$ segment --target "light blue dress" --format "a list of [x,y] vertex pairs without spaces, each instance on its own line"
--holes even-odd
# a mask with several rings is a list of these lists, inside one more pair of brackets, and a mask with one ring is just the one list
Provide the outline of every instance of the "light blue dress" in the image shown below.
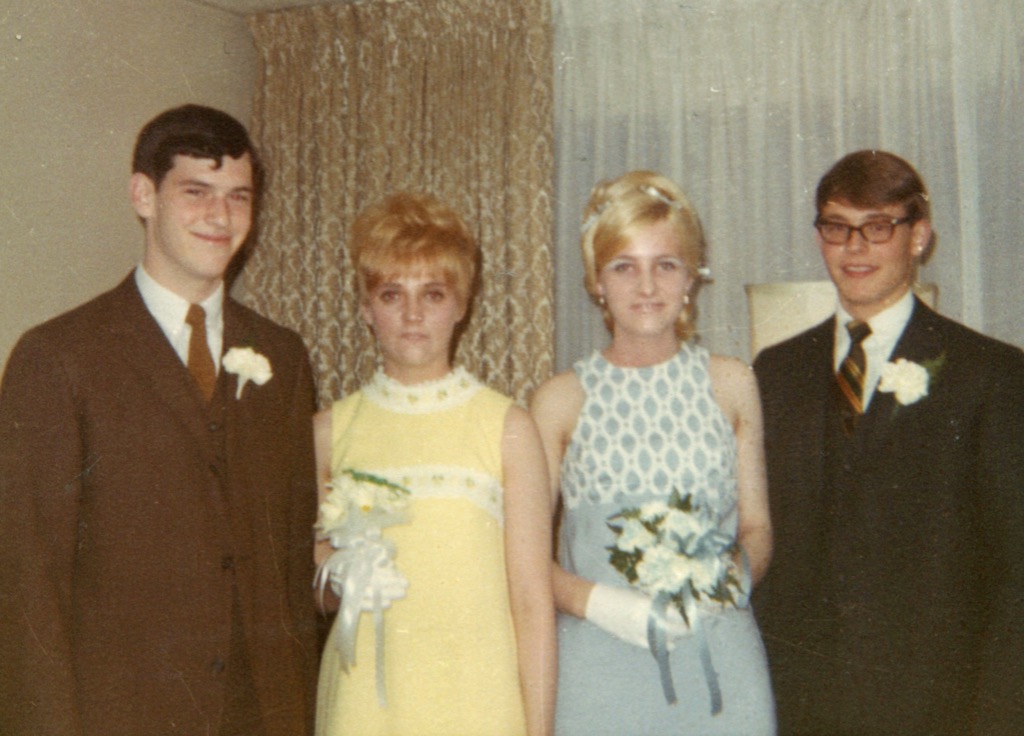
[[[611,515],[649,501],[666,499],[674,488],[715,509],[719,530],[735,539],[737,528],[736,440],[732,428],[713,397],[708,370],[708,351],[686,343],[671,360],[647,368],[619,368],[596,353],[574,366],[587,396],[562,463],[561,485],[564,507],[558,554],[563,568],[588,580],[615,586],[628,586],[626,579],[610,565],[608,547],[615,544],[616,536],[606,523]],[[633,736],[679,734],[747,736],[775,734],[774,706],[764,648],[751,610],[702,605],[700,616],[722,692],[723,711],[712,716],[709,691],[694,636],[679,639],[669,658],[678,702],[669,706],[663,693],[657,662],[649,651],[626,643],[585,621],[565,614],[559,616],[559,680],[556,732],[559,736]]]

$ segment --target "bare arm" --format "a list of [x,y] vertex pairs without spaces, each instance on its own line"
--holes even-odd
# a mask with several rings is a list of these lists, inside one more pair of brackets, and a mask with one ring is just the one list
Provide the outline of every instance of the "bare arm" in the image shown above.
[[553,733],[557,660],[554,608],[551,581],[551,519],[546,466],[541,442],[535,425],[529,414],[518,406],[512,406],[506,414],[502,442],[506,563],[511,607],[517,642],[520,681],[525,707],[528,733],[532,736],[544,736]]
[[[328,408],[315,414],[313,418],[314,447],[315,451],[318,495],[318,502],[322,502],[328,493],[327,485],[331,480],[332,410]],[[325,586],[322,596],[318,588],[316,594],[317,601],[324,612],[336,611],[340,602],[329,586]],[[328,540],[316,540],[314,551],[314,561],[318,567],[334,551]]]
[[[585,393],[574,373],[568,372],[557,375],[543,384],[535,394],[531,410],[539,430],[548,469],[552,510],[556,506],[559,494],[559,483],[561,463],[584,402]],[[588,599],[594,586],[592,582],[564,570],[557,562],[553,562],[552,577],[557,610],[584,619]]]
[[710,367],[712,385],[716,399],[732,426],[737,440],[738,462],[737,481],[738,485],[739,543],[746,552],[750,563],[752,584],[756,585],[765,575],[771,558],[773,541],[768,502],[761,405],[756,380],[752,370],[739,360],[718,356],[712,356]]

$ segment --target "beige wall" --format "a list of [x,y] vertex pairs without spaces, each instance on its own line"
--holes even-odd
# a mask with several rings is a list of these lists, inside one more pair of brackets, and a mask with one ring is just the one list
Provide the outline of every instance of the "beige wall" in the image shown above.
[[255,50],[243,18],[184,0],[4,0],[0,9],[0,328],[0,363],[5,363],[12,346],[25,329],[78,304],[118,283],[141,256],[142,232],[126,197],[131,151],[138,129],[160,110],[192,101],[222,108],[248,124],[256,65]]

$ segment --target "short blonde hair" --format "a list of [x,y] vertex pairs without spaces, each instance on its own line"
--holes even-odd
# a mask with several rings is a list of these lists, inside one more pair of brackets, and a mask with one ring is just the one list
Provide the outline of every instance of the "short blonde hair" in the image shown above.
[[402,192],[392,195],[366,208],[354,221],[348,249],[355,269],[361,299],[365,299],[376,286],[402,271],[416,269],[437,270],[452,288],[461,307],[466,308],[471,298],[478,269],[479,252],[475,239],[460,216],[432,195]]
[[[681,188],[667,177],[652,171],[639,170],[629,172],[615,179],[600,182],[593,190],[585,208],[581,239],[581,248],[584,265],[586,291],[602,310],[606,327],[612,331],[612,317],[601,301],[597,284],[599,272],[625,247],[634,228],[652,225],[665,221],[669,222],[681,245],[683,260],[694,280],[694,296],[699,285],[705,256],[706,244],[699,218]],[[691,299],[684,307],[676,323],[676,335],[683,341],[694,335],[696,311]]]

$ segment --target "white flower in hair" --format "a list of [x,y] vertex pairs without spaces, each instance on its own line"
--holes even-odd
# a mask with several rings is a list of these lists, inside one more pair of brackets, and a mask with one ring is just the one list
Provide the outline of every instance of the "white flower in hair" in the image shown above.
[[650,196],[675,209],[682,209],[682,203],[671,198],[660,190],[652,185],[648,184],[640,187],[641,191]]

